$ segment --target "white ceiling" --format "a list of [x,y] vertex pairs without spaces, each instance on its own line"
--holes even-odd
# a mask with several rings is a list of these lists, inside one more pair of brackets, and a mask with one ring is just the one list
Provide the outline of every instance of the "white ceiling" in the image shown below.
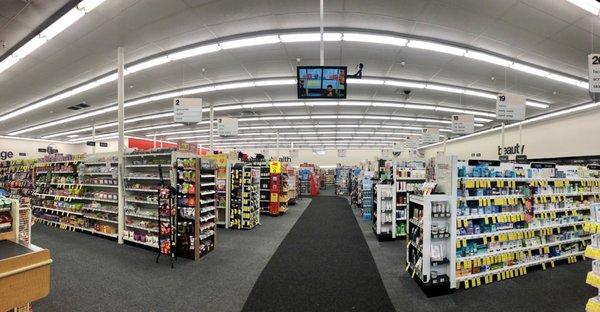
[[[319,22],[318,1],[292,0],[222,0],[216,1],[172,0],[107,0],[93,11],[10,69],[0,74],[0,115],[113,70],[116,66],[116,47],[124,46],[127,63],[162,52],[210,40],[260,31],[274,32],[303,28],[315,29]],[[586,57],[600,42],[600,37],[591,33],[600,31],[599,18],[562,0],[379,0],[375,6],[372,1],[346,0],[327,0],[325,8],[325,26],[329,29],[356,29],[432,38],[488,51],[585,79],[587,75]],[[326,43],[326,64],[355,66],[364,62],[366,76],[416,80],[496,92],[511,91],[550,105],[548,110],[527,108],[530,116],[590,101],[587,90],[463,57],[401,47],[349,42]],[[294,76],[297,57],[302,65],[318,64],[318,43],[280,43],[225,51],[168,63],[126,77],[126,100],[181,88],[231,81]],[[116,101],[116,83],[111,83],[3,122],[0,126],[1,134],[111,105]],[[387,86],[351,85],[349,98],[358,100],[405,101],[494,112],[494,100],[428,90],[413,90],[408,100],[403,93],[403,89]],[[336,114],[371,114],[446,119],[453,113],[390,108],[342,107],[255,109],[218,112],[217,116]],[[212,92],[202,95],[204,102],[218,104],[294,100],[294,86],[273,86]],[[68,1],[33,1],[7,28],[0,29],[0,40],[18,41]],[[171,100],[167,99],[126,110],[127,118],[171,110]],[[24,136],[35,137],[91,125],[92,119],[82,120],[31,132]],[[0,1],[0,25],[23,5],[23,0]],[[95,124],[116,121],[116,112],[93,117]],[[84,101],[93,107],[74,112],[65,108]],[[167,118],[136,123],[137,127],[170,122]],[[114,132],[116,128],[107,128],[104,132]]]

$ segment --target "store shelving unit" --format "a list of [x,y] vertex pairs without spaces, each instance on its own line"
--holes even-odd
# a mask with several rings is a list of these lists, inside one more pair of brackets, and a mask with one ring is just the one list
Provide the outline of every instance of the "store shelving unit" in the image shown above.
[[17,242],[19,237],[19,215],[20,205],[18,200],[10,198],[0,198],[0,240],[11,240]]
[[229,228],[240,229],[242,228],[242,205],[243,201],[242,197],[243,195],[244,173],[244,165],[245,164],[241,163],[228,164],[229,170],[229,193],[228,191],[229,215],[228,213],[229,219],[228,226]]
[[260,186],[262,182],[262,174],[260,166],[246,165],[243,168],[242,190],[241,229],[251,229],[260,224],[260,215],[261,211],[260,198]]
[[125,185],[124,191],[125,197],[124,201],[125,221],[125,228],[123,240],[147,247],[159,249],[159,213],[160,209],[158,199],[159,189],[164,186],[176,185],[174,163],[176,163],[177,156],[175,152],[170,150],[160,150],[152,152],[138,151],[125,155],[124,172],[123,176]]
[[37,160],[35,159],[29,159],[27,160],[22,160],[0,161],[0,187],[9,193],[9,197],[19,200],[22,207],[29,207],[32,194],[34,190],[33,171],[34,166]]
[[419,189],[425,180],[425,162],[422,160],[399,160],[393,162],[394,183],[396,191],[396,234],[398,237],[402,237],[406,236],[407,222],[407,217],[408,198],[410,194],[413,194],[416,189]]
[[[111,238],[117,238],[117,226],[118,200],[115,188],[106,188],[105,185],[119,186],[116,178],[117,168],[112,161],[100,166],[87,164],[83,156],[76,156],[55,154],[37,162],[34,169],[33,177],[36,188],[33,195],[31,208],[36,221],[69,230],[77,230],[88,233],[97,234]],[[96,163],[96,159],[89,159],[89,163]],[[113,160],[112,156],[106,156]]]
[[[591,243],[586,246],[584,256],[593,260],[592,263],[592,271],[588,272],[586,279],[586,283],[596,288],[600,289],[600,214],[600,203],[596,203],[591,205],[591,220],[584,223],[584,231],[591,234]],[[600,292],[599,290],[598,295],[589,299],[586,305],[586,312],[596,312],[600,311]]]
[[197,242],[198,247],[197,252],[198,258],[202,258],[215,249],[216,245],[216,229],[217,231],[215,202],[216,196],[216,168],[214,159],[202,158],[198,158],[199,180],[199,201],[199,216],[197,221],[198,227],[198,237]]
[[338,167],[335,171],[335,189],[336,195],[343,196],[349,195],[349,189],[350,173],[351,169],[347,167]]
[[288,196],[289,198],[288,205],[292,205],[296,204],[296,200],[298,196],[298,176],[296,171],[290,166],[287,171],[287,178]]
[[394,240],[396,239],[396,218],[395,195],[394,186],[389,184],[377,184],[375,188],[377,193],[376,199],[377,203],[375,206],[377,211],[374,211],[372,216],[373,224],[372,228],[379,241]]
[[364,176],[362,180],[361,197],[361,210],[363,217],[363,219],[367,220],[371,220],[372,216],[373,204],[373,195],[374,197],[373,182],[370,176]]
[[259,172],[259,182],[258,187],[259,201],[260,213],[266,214],[270,214],[271,192],[270,183],[271,185],[271,175],[269,166],[266,162],[256,163],[253,164]]

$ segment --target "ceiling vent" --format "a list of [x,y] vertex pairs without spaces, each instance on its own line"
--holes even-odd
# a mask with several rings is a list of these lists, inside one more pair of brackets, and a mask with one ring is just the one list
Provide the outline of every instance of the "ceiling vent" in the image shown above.
[[77,110],[86,108],[90,107],[90,105],[85,103],[86,102],[82,102],[82,103],[68,107],[67,108],[71,110]]

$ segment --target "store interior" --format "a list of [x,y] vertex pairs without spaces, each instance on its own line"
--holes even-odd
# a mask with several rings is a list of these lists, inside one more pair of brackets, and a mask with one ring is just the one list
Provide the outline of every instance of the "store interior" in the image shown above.
[[595,0],[276,0],[0,0],[0,311],[466,311],[600,311],[600,2]]

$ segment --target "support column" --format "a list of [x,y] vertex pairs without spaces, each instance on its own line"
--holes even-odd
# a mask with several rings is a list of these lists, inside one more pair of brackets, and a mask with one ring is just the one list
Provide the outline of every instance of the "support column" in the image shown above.
[[95,154],[96,152],[96,139],[95,132],[96,134],[95,127],[95,123],[93,123],[92,126],[92,140],[94,143],[94,145],[92,149],[93,150],[92,153]]
[[123,245],[123,238],[125,221],[124,214],[124,175],[123,175],[125,166],[124,165],[124,120],[124,51],[123,47],[119,47],[117,52],[118,56],[118,80],[117,84],[118,94],[118,187],[118,243]]
[[323,39],[324,33],[324,0],[320,0],[320,66],[324,66],[324,37]]
[[214,105],[211,101],[210,106],[210,111],[209,138],[209,149],[212,155],[214,148],[213,134],[214,124],[213,126],[214,120]]

